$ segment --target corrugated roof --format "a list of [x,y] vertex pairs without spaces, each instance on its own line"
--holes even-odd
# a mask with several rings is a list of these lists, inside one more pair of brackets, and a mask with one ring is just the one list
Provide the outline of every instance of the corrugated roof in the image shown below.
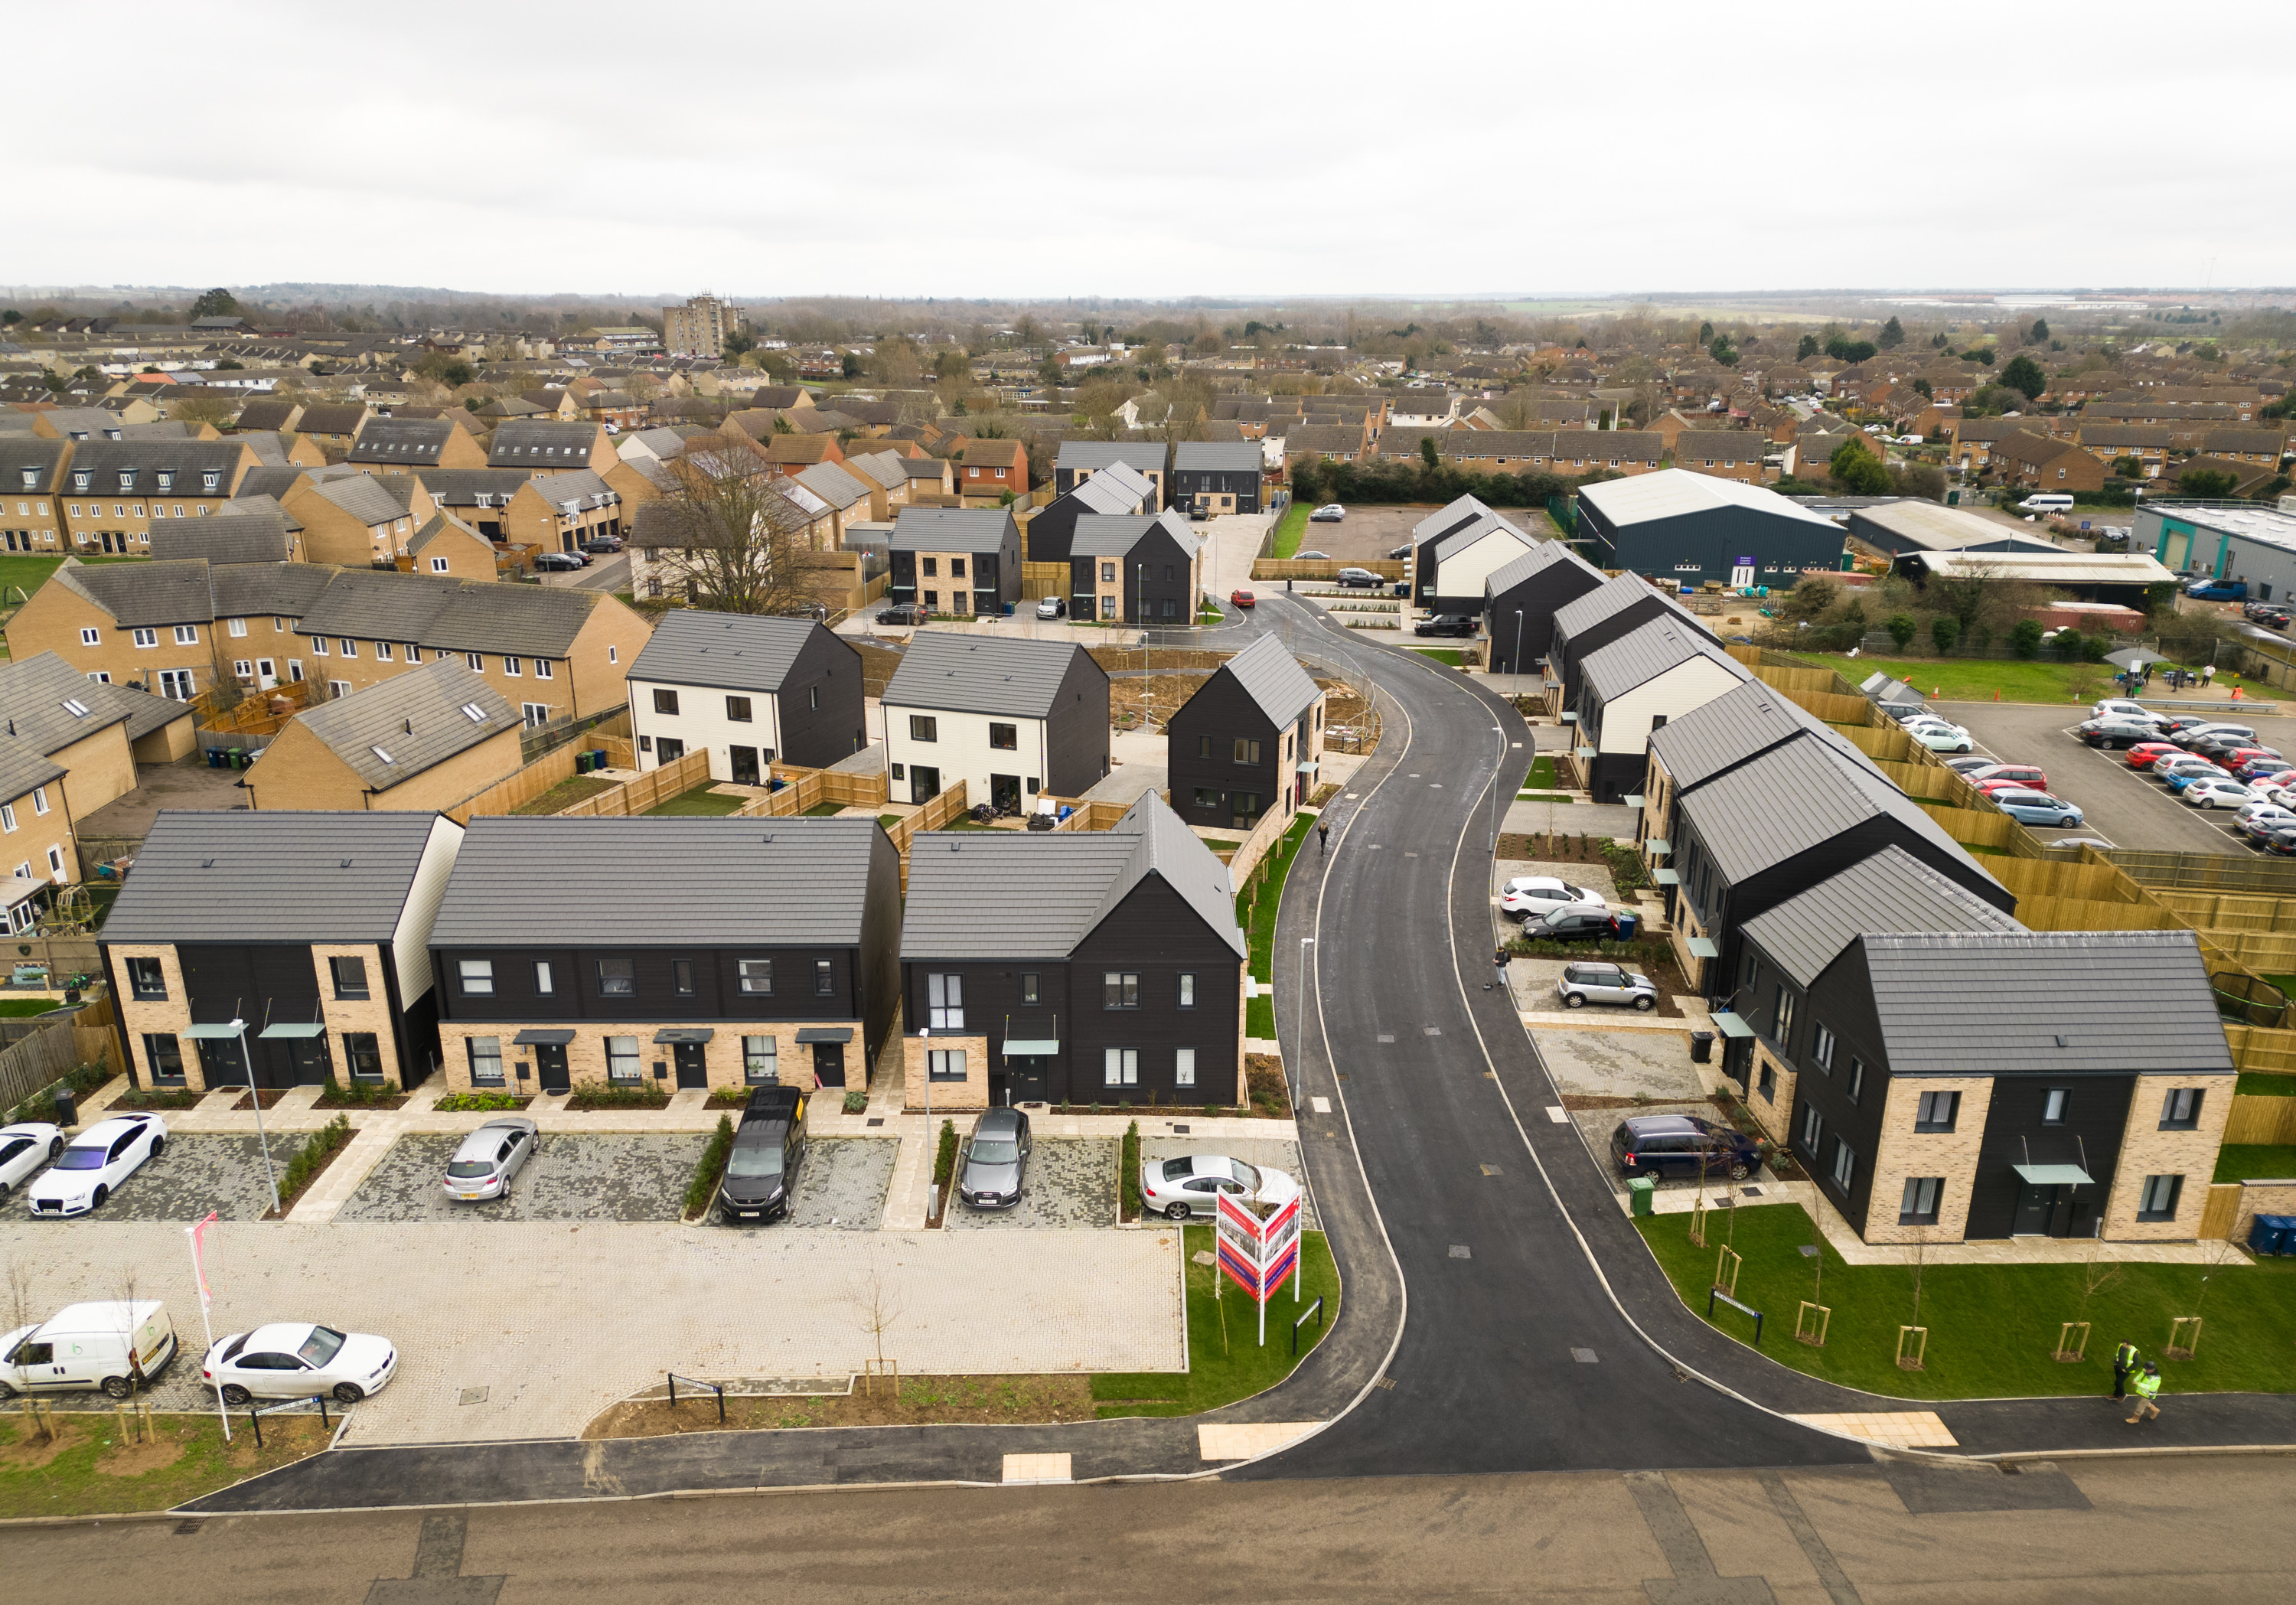
[[[104,943],[388,941],[394,934],[437,815],[425,812],[167,811],[158,815],[102,933]],[[260,1001],[249,998],[250,1019],[259,1017]]]
[[1792,741],[1773,749],[1682,798],[1677,808],[1694,826],[1721,872],[1733,882],[1742,881],[1880,815],[1893,817],[1942,852],[1989,880],[1980,865],[1926,813],[1874,768],[1821,743]]
[[1592,503],[1611,526],[1620,528],[1652,520],[1737,506],[1793,522],[1838,529],[1832,520],[1807,510],[1772,491],[1714,476],[1676,469],[1581,487],[1580,498]]
[[1872,978],[1874,998],[1892,1074],[2222,1073],[2235,1069],[2194,932],[2188,930],[1866,935],[1860,938]]
[[882,697],[882,706],[1013,715],[1041,718],[1049,715],[1065,676],[1078,659],[1092,662],[1085,649],[1072,643],[998,638],[925,629],[914,634]]
[[1800,708],[1786,696],[1756,679],[1749,682],[1651,733],[1651,749],[1679,795],[1771,748],[1804,737],[1824,743],[1857,761],[1866,761],[1848,740]]
[[1279,729],[1292,723],[1322,692],[1311,677],[1275,635],[1263,635],[1222,667]]
[[574,819],[486,815],[473,819],[432,928],[433,946],[619,946],[623,947],[856,946],[860,943],[873,849],[882,831],[868,819],[658,816]]
[[[1232,880],[1217,856],[1152,792],[1141,797],[1111,831],[923,833],[913,842],[902,939],[903,960],[1064,958],[1151,875],[1161,877],[1241,959],[1247,952],[1234,911]],[[1029,888],[1025,898],[1012,895],[1021,885]]]
[[1560,541],[1549,540],[1512,561],[1486,577],[1486,596],[1493,598],[1553,568],[1562,566],[1574,569],[1595,581],[1597,587],[1606,580],[1603,572]]
[[1710,634],[1702,624],[1672,598],[1651,585],[1648,581],[1633,573],[1623,573],[1557,610],[1554,618],[1554,628],[1566,638],[1575,636],[1644,598],[1657,598],[1673,616],[1688,622],[1696,629]]
[[1478,519],[1496,516],[1488,506],[1472,495],[1465,495],[1414,524],[1411,532],[1414,546],[1423,545],[1430,540],[1447,536]]
[[1920,499],[1908,499],[1858,508],[1851,516],[1850,532],[1871,541],[1878,534],[1892,550],[1944,551],[1983,544],[2013,543],[2021,549],[2046,552],[2062,551],[2046,541],[2026,536],[1979,514]]
[[[520,712],[502,694],[453,658],[439,658],[352,694],[317,705],[298,715],[296,719],[357,774],[370,790],[386,790],[521,723]],[[256,769],[273,761],[267,752]]]
[[2128,585],[2174,585],[2178,577],[2147,553],[2102,554],[2075,552],[1976,553],[1954,551],[1924,553],[1913,556],[1932,576],[1967,577],[2048,585],[2108,584]]
[[1438,565],[1468,550],[1495,533],[1513,538],[1529,552],[1539,545],[1531,536],[1496,514],[1489,514],[1441,539],[1435,547],[1434,556]]
[[812,619],[764,617],[676,608],[661,617],[650,640],[627,671],[630,681],[705,686],[769,694],[779,691],[799,653],[816,632],[833,640],[839,639]]
[[890,549],[896,552],[991,552],[1002,549],[1008,529],[1017,532],[1017,527],[1008,509],[973,509],[906,507],[899,510]]
[[1580,668],[1586,681],[1605,701],[1620,696],[1693,659],[1702,657],[1713,660],[1739,680],[1751,679],[1747,671],[1706,635],[1683,629],[1674,619],[1660,618],[1634,629],[1585,658]]
[[1745,922],[1742,931],[1771,955],[1796,985],[1806,989],[1857,937],[1879,933],[1926,932],[2014,932],[2025,929],[2017,921],[1893,845]]

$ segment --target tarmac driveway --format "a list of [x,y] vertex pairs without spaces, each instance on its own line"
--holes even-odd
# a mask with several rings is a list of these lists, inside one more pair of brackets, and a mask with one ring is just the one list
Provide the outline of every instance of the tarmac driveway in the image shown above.
[[[224,1220],[258,1221],[271,1208],[271,1191],[266,1178],[262,1146],[255,1134],[171,1134],[161,1153],[135,1171],[97,1210],[70,1218],[32,1216],[17,1196],[9,1206],[14,1212],[46,1224],[68,1224],[82,1220],[197,1222],[214,1210]],[[269,1137],[270,1161],[275,1173],[283,1172],[289,1159],[306,1139],[306,1134],[274,1133]]]
[[450,1200],[440,1189],[441,1177],[461,1137],[455,1134],[411,1134],[400,1137],[334,1216],[336,1222],[676,1221],[682,1216],[684,1195],[709,1139],[704,1134],[643,1134],[549,1133],[543,1135],[536,1154],[516,1177],[506,1198],[482,1202]]
[[[1036,1139],[1034,1143],[1019,1203],[1005,1210],[980,1210],[957,1200],[951,1203],[942,1223],[947,1229],[1105,1228],[1119,1223],[1118,1183],[1119,1142],[1103,1139]],[[963,1152],[961,1149],[958,1172],[962,1175]]]

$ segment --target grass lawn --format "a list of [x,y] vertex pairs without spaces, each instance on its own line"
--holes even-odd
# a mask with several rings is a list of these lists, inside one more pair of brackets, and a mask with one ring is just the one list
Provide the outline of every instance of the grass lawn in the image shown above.
[[[1295,855],[1316,821],[1306,814],[1297,817],[1262,861],[1271,867],[1255,904],[1239,895],[1236,912],[1248,937],[1251,976],[1264,984],[1272,981],[1272,947],[1283,884]],[[1250,999],[1247,1005],[1247,1036],[1271,1039],[1276,1036],[1272,999],[1264,995]]]
[[[1991,701],[1997,696],[2002,701],[2055,703],[2086,702],[2116,693],[2111,665],[2078,666],[2047,659],[1890,659],[1865,655],[1852,660],[1841,654],[1801,654],[1802,661],[1837,671],[1855,684],[1879,669],[1904,681],[1924,694],[1946,700]],[[2077,699],[2070,682],[2077,667],[2087,667],[2095,680],[2087,693]],[[2224,695],[2224,688],[2237,682],[2219,676],[2216,695]]]
[[2296,1077],[2284,1076],[2258,1072],[2242,1072],[2238,1078],[2234,1093],[2239,1095],[2283,1096],[2296,1096]]
[[652,815],[693,815],[713,816],[732,815],[749,799],[742,797],[715,792],[711,789],[715,782],[704,782],[648,810]]
[[1456,667],[1464,666],[1465,652],[1460,649],[1431,648],[1412,648],[1423,656]]
[[[1321,1297],[1325,1300],[1322,1327],[1311,1319],[1300,1331],[1300,1359],[1304,1360],[1338,1316],[1339,1290],[1335,1266],[1322,1232],[1302,1234],[1300,1296],[1295,1303],[1289,1282],[1267,1306],[1267,1334],[1264,1347],[1258,1343],[1258,1314],[1242,1290],[1228,1282],[1216,1300],[1212,1287],[1221,1277],[1216,1266],[1189,1263],[1186,1267],[1189,1372],[1183,1373],[1105,1373],[1092,1377],[1092,1392],[1098,1418],[1190,1415],[1214,1409],[1258,1394],[1284,1380],[1299,1363],[1291,1354],[1291,1325]],[[1207,1224],[1183,1227],[1185,1251],[1190,1255],[1214,1249],[1213,1228]]]
[[2267,982],[2292,997],[2296,997],[2296,975],[2267,975],[2262,978]]
[[0,998],[0,1018],[29,1018],[49,1012],[61,1006],[58,1000],[47,998]]
[[1524,783],[1529,789],[1551,789],[1559,784],[1556,774],[1555,761],[1552,754],[1534,757]]
[[1516,793],[1516,800],[1526,800],[1563,803],[1575,803],[1578,799],[1566,793],[1524,790]]
[[[1813,1263],[1800,1249],[1819,1240],[1807,1214],[1796,1205],[1753,1206],[1736,1212],[1735,1248],[1744,1257],[1735,1296],[1767,1314],[1761,1352],[1794,1370],[1880,1395],[1917,1399],[2054,1396],[2110,1392],[2110,1353],[2124,1337],[2156,1358],[2176,1316],[2202,1314],[2206,1334],[2193,1361],[2163,1361],[2167,1391],[2296,1391],[2296,1348],[2287,1339],[2296,1323],[2296,1262],[2275,1259],[2218,1267],[2197,1311],[2204,1265],[2128,1264],[2081,1308],[2085,1265],[1928,1265],[1924,1271],[1919,1322],[1929,1328],[1926,1370],[1904,1372],[1894,1363],[1898,1325],[1914,1322],[1911,1268],[1896,1265],[1850,1267],[1824,1245],[1822,1300],[1833,1312],[1826,1347],[1799,1344],[1793,1335],[1798,1301],[1813,1298]],[[1716,1218],[1702,1250],[1688,1243],[1686,1216],[1666,1216],[1636,1223],[1685,1302],[1702,1317],[1728,1219]],[[2085,1362],[2062,1364],[2051,1358],[2062,1322],[2084,1318],[2094,1323]],[[1737,1341],[1751,1342],[1751,1320],[1718,1304],[1716,1328]]]
[[2213,1181],[2220,1184],[2255,1179],[2277,1179],[2296,1178],[2296,1145],[2222,1145]]
[[899,822],[903,815],[888,813],[878,815],[878,822],[882,827],[889,831],[894,825]]
[[554,815],[590,797],[611,789],[619,782],[587,774],[570,776],[539,796],[514,807],[512,813],[522,815]]
[[1290,559],[1299,551],[1308,525],[1308,516],[1311,510],[1305,503],[1294,502],[1286,511],[1276,528],[1271,551],[1273,558]]
[[73,1516],[166,1509],[305,1457],[325,1447],[327,1436],[316,1416],[272,1416],[264,1421],[265,1448],[258,1450],[243,1411],[236,1413],[228,1447],[214,1415],[158,1415],[153,1442],[123,1445],[118,1418],[108,1412],[57,1413],[59,1437],[53,1444],[39,1441],[28,1418],[13,1413],[0,1419],[0,1519]]
[[803,816],[813,817],[826,817],[834,815],[841,812],[845,805],[833,802],[824,802],[804,811]]

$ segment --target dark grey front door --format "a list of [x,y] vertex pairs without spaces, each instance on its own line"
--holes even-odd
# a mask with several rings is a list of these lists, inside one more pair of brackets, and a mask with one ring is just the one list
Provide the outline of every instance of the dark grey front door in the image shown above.
[[909,767],[912,787],[912,803],[920,805],[931,800],[941,789],[938,767],[911,764]]
[[2021,1183],[2020,1191],[2013,1233],[2016,1235],[2046,1235],[2050,1233],[2061,1189],[2055,1186]]
[[1013,1055],[1006,1061],[1005,1080],[1010,1103],[1046,1101],[1048,1098],[1049,1059],[1040,1055]]
[[1000,810],[1018,811],[1021,806],[1021,783],[1019,776],[991,774],[990,778],[990,803]]
[[325,1036],[315,1036],[291,1039],[294,1085],[324,1085],[331,1077],[331,1059]]
[[820,1086],[842,1088],[845,1085],[844,1044],[837,1043],[815,1043],[814,1047],[814,1069],[817,1083]]
[[545,1093],[565,1093],[570,1086],[566,1047],[562,1044],[540,1044],[534,1046],[540,1090]]
[[704,1044],[680,1042],[673,1044],[676,1086],[681,1089],[707,1088],[708,1081]]

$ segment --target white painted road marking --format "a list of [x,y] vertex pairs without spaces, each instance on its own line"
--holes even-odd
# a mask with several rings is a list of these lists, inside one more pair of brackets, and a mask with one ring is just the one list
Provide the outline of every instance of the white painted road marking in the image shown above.
[[1567,1110],[1562,1106],[1546,1106],[1546,1111],[1551,1122],[1558,1124],[1564,1124],[1568,1122]]

